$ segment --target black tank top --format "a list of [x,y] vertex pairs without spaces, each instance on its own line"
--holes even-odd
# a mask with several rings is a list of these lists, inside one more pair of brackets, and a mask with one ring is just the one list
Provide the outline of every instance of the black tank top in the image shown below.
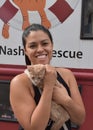
[[[57,79],[66,89],[70,97],[70,92],[69,88],[67,84],[64,80],[60,75],[57,71]],[[33,85],[33,86],[35,93],[35,97],[34,98],[37,105],[39,101],[41,96],[40,92],[38,88],[39,87],[37,87]],[[69,119],[68,122],[67,120],[64,124],[66,125],[59,130],[71,130],[71,123]],[[53,122],[50,118],[47,126],[45,130],[50,130],[52,125],[53,125]],[[25,130],[20,126],[19,130]]]

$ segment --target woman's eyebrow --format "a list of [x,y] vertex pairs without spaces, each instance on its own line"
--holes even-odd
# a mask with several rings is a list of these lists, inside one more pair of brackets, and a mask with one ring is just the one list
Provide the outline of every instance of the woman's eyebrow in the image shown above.
[[50,41],[49,40],[49,39],[45,39],[40,42]]
[[38,42],[33,41],[32,42],[28,42],[28,44],[36,44]]

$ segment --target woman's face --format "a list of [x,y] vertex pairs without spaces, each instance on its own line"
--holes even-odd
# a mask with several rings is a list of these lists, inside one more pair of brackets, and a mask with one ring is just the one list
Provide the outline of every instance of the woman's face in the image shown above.
[[31,62],[31,64],[49,64],[52,57],[53,44],[50,39],[48,35],[44,32],[41,30],[37,30],[39,31],[31,31],[29,35],[28,36],[27,38],[26,36],[26,46],[24,52],[25,50],[25,53],[28,57]]

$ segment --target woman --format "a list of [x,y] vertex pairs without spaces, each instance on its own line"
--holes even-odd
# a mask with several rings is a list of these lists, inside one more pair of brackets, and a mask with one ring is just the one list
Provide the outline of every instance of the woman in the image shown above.
[[[46,28],[41,25],[37,24],[32,24],[32,25],[25,29],[25,30],[22,37],[25,55],[27,65],[32,64],[32,65],[39,64],[44,64],[46,67],[46,74],[44,80],[44,88],[41,96],[39,90],[35,90],[29,79],[25,73],[20,74],[13,78],[10,85],[10,102],[15,115],[17,119],[24,129],[25,130],[50,130],[50,129],[54,122],[49,119],[50,116],[51,102],[52,99],[56,101],[56,102],[64,107],[69,114],[70,116],[70,120],[69,120],[65,123],[67,130],[71,130],[71,125],[70,121],[71,121],[79,125],[81,125],[84,121],[85,115],[85,111],[84,107],[78,88],[77,84],[72,72],[70,70],[63,68],[59,68],[53,67],[49,65],[52,57],[53,46],[53,42],[52,37],[50,33]],[[61,87],[56,87],[55,85],[56,79],[55,75],[55,70],[58,74],[57,78],[61,84]],[[60,130],[64,130],[66,129],[62,127]],[[52,81],[51,79],[52,76]]]

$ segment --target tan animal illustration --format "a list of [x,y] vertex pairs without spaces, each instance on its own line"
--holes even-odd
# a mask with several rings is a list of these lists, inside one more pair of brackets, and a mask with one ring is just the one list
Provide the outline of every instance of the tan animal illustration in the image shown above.
[[[46,4],[46,0],[13,0],[13,3],[18,6],[21,11],[22,16],[23,20],[22,27],[23,30],[32,23],[29,22],[28,10],[29,11],[38,11],[39,14],[41,19],[41,24],[45,26],[46,28],[50,28],[51,26],[51,24],[47,17],[46,13],[44,9]],[[4,23],[2,31],[2,35],[4,38],[8,38],[9,36],[9,24],[8,23]],[[9,6],[11,6],[11,4],[9,0],[7,0],[5,4],[8,3]],[[7,8],[9,7],[7,6],[6,6]],[[6,8],[5,9],[6,11]]]
[[44,9],[46,4],[46,0],[13,0],[14,3],[20,8],[22,15],[23,19],[23,23],[22,28],[23,30],[28,26],[31,24],[29,22],[28,11],[38,11],[39,14],[41,18],[41,24],[48,28],[50,28],[51,24],[47,17],[45,12]]
[[8,37],[9,39],[9,25],[6,23],[4,23],[2,31],[2,36],[7,39]]
[[[65,121],[66,121],[70,118],[69,115],[65,109],[61,106],[56,103],[57,102],[52,101],[51,108],[50,118],[55,122],[52,127],[51,130],[59,130],[62,126],[65,127],[65,123],[64,125]],[[45,74],[45,70],[46,72],[45,67],[45,66],[41,64],[37,64],[39,65],[35,65],[27,66],[27,70],[26,68],[25,72],[28,76],[34,85],[40,88],[41,91],[43,91],[43,81]],[[58,84],[58,81],[57,82]]]

